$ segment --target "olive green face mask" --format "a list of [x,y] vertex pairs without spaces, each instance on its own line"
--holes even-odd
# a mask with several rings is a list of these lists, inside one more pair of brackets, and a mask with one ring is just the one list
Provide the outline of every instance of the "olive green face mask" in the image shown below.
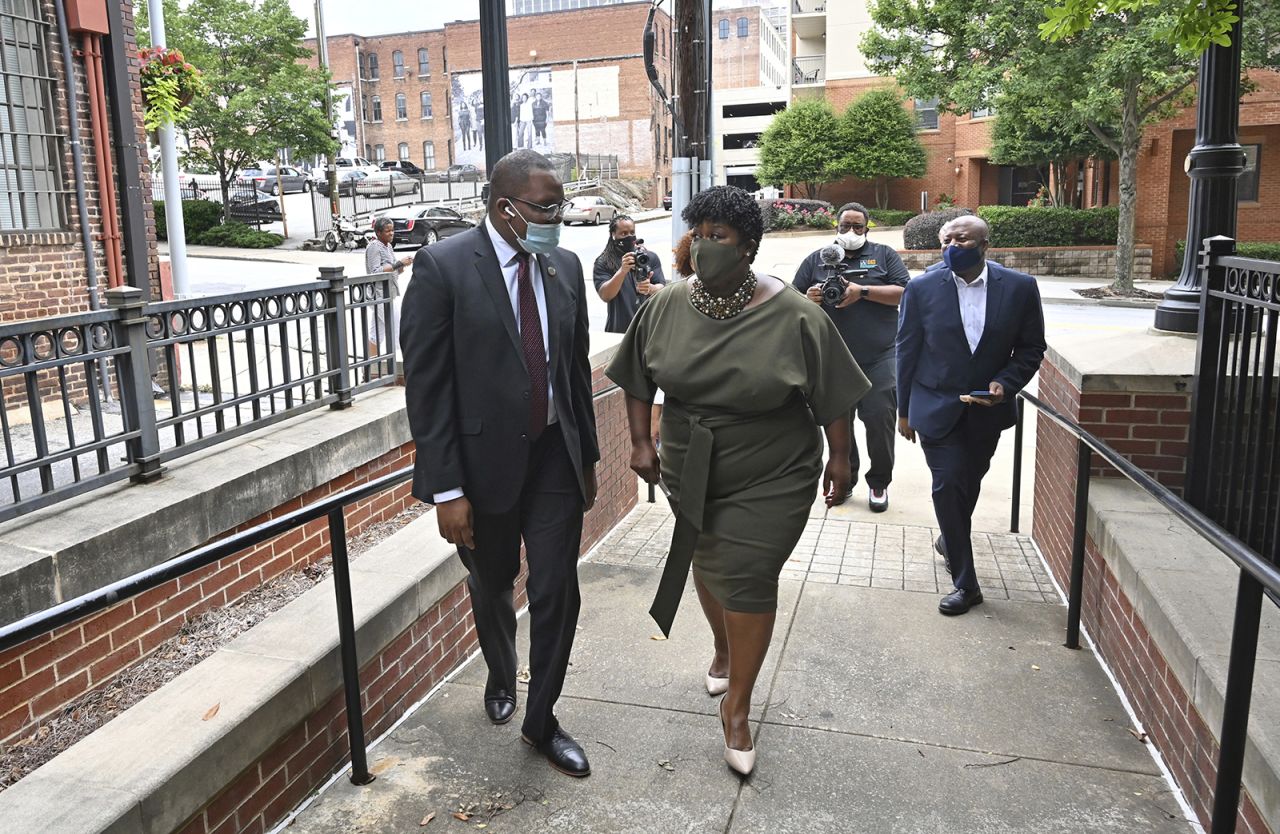
[[726,276],[735,271],[744,257],[738,246],[719,243],[699,237],[691,243],[691,257],[696,275],[705,284],[713,287],[722,286]]

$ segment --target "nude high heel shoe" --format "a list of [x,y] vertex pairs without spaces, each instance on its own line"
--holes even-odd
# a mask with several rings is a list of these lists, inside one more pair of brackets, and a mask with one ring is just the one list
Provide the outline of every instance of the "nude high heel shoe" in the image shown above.
[[[729,747],[726,740],[724,755],[724,760],[732,770],[745,777],[750,775],[754,768],[756,757],[755,747],[749,750],[740,750]],[[719,707],[719,712],[722,724],[722,731],[727,737],[726,726],[723,713],[723,698]]]
[[716,677],[707,672],[705,684],[708,694],[712,696],[718,696],[726,693],[729,685],[729,679]]

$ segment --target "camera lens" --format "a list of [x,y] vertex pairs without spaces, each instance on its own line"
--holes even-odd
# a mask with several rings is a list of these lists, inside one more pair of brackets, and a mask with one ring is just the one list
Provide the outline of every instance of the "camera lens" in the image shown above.
[[635,263],[637,267],[644,268],[648,268],[650,265],[652,256],[647,251],[641,250],[637,250],[635,254]]

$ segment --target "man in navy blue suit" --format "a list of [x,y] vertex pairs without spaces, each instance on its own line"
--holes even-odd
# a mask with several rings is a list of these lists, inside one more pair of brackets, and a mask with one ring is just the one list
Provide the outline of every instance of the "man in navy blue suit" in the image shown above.
[[909,282],[901,302],[897,340],[897,380],[899,403],[899,433],[913,443],[918,433],[933,478],[932,497],[941,535],[935,545],[952,575],[955,589],[940,600],[939,611],[949,615],[962,614],[983,601],[974,566],[971,542],[971,518],[1001,432],[1015,423],[1015,396],[1036,374],[1046,349],[1042,306],[1035,278],[984,259],[989,245],[989,226],[977,216],[964,216],[945,224],[940,233],[944,261]]

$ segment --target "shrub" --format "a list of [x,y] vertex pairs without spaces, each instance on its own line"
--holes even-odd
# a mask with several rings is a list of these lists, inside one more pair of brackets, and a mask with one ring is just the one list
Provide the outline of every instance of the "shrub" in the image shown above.
[[825,209],[819,209],[806,213],[802,213],[805,222],[809,227],[817,229],[830,229],[835,228],[836,222],[833,213]]
[[[222,217],[222,205],[212,200],[182,200],[182,207],[186,236],[189,241],[194,242],[207,231],[220,224]],[[154,201],[156,233],[159,240],[167,240],[167,226],[164,201]]]
[[975,214],[971,209],[954,207],[915,216],[906,223],[903,232],[905,247],[910,250],[935,250],[940,248],[939,233],[944,224],[958,217]]
[[870,220],[879,226],[902,226],[919,213],[908,210],[870,208]]
[[[798,199],[783,199],[769,199],[758,201],[763,215],[766,231],[789,229],[803,222],[800,213],[811,213],[818,210],[824,210],[834,217],[834,211],[831,203],[820,200]],[[780,224],[777,219],[779,215],[786,215],[792,217],[789,226],[784,218]]]
[[996,247],[1018,247],[1096,245],[1113,245],[1116,241],[1118,218],[1118,207],[1107,207],[1092,209],[1078,209],[1062,207],[983,206],[976,212],[990,225],[992,245]]
[[201,245],[248,248],[271,248],[283,244],[284,238],[278,234],[256,230],[242,223],[234,222],[223,225],[219,225],[205,231],[194,242]]
[[[1280,261],[1280,242],[1236,242],[1236,254],[1240,257],[1272,261]],[[1175,270],[1179,268],[1183,262],[1186,241],[1180,240],[1176,243]]]

